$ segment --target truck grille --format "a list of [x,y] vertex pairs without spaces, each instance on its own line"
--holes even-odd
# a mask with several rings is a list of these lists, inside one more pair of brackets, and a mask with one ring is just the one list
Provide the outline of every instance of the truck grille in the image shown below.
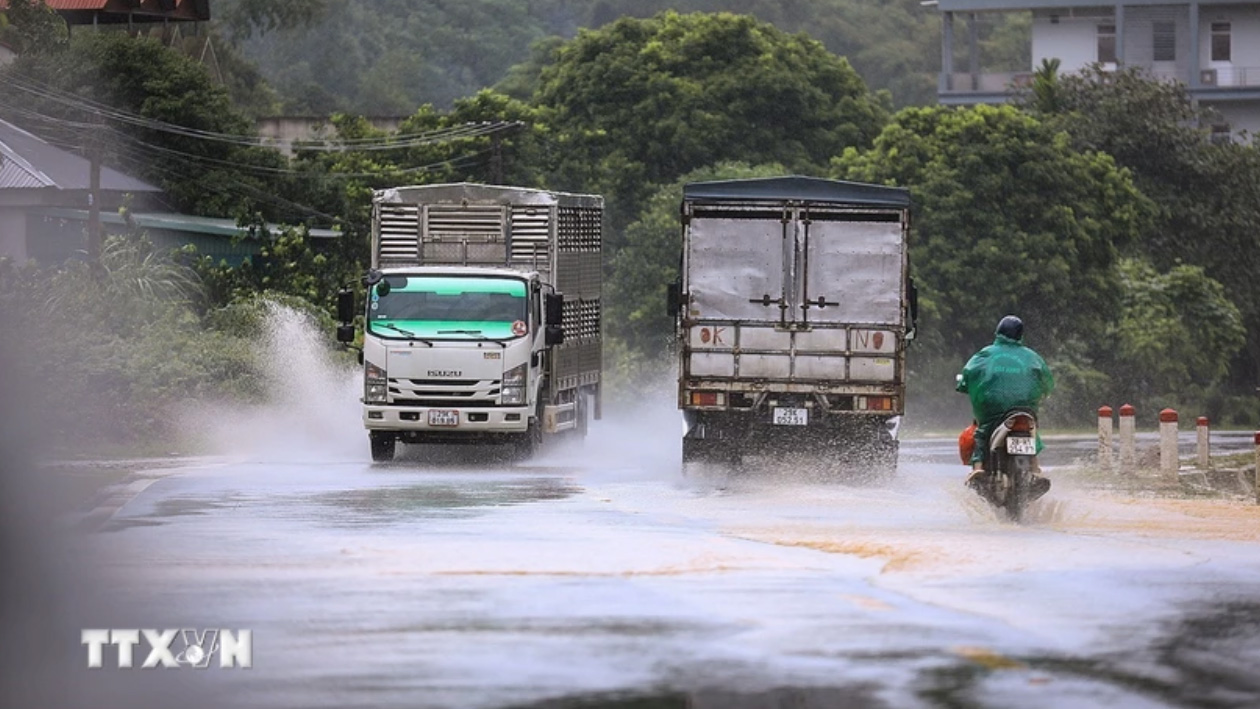
[[501,380],[440,380],[389,378],[388,383],[390,400],[393,404],[411,406],[463,406],[470,407],[495,405],[495,398],[499,396],[501,388]]

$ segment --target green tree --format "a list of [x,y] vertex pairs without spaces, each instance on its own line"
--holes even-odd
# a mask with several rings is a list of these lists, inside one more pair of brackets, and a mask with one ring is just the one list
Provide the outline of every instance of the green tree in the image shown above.
[[215,25],[226,29],[229,37],[239,40],[265,35],[279,29],[307,26],[319,20],[328,9],[328,0],[218,0],[215,4]]
[[154,39],[133,37],[113,31],[78,35],[66,51],[47,55],[23,55],[2,73],[16,82],[5,89],[9,97],[20,96],[22,101],[0,101],[0,114],[12,116],[14,121],[61,144],[85,151],[94,146],[101,153],[103,162],[162,187],[176,210],[211,216],[246,217],[259,211],[271,219],[294,221],[310,218],[310,211],[288,196],[300,194],[285,180],[286,161],[277,151],[250,145],[256,136],[252,121],[234,108],[226,90],[213,82],[202,64]]
[[69,35],[67,26],[57,13],[42,0],[9,0],[7,11],[0,11],[0,39],[11,45],[20,54],[43,54],[59,51],[66,46]]
[[1171,397],[1171,401],[1186,401],[1188,394],[1219,385],[1228,371],[1230,360],[1244,346],[1246,333],[1239,310],[1227,297],[1222,285],[1205,275],[1204,268],[1182,264],[1162,274],[1148,263],[1137,259],[1126,259],[1119,263],[1123,296],[1122,316],[1114,326],[1113,372],[1120,398],[1138,404],[1155,400],[1157,396]]
[[789,35],[750,17],[727,14],[680,14],[668,12],[646,20],[623,18],[599,30],[585,31],[558,50],[556,63],[544,70],[536,101],[549,112],[558,152],[566,156],[563,181],[605,192],[613,201],[614,223],[622,223],[654,185],[666,184],[695,169],[726,160],[782,164],[792,171],[816,173],[824,169],[828,159],[850,146],[867,147],[887,118],[886,100],[872,95],[848,63],[805,35]]
[[915,215],[911,257],[924,305],[919,323],[929,351],[959,363],[980,345],[991,341],[994,324],[1004,314],[1015,313],[1026,319],[1038,348],[1051,358],[1058,348],[1074,340],[1098,344],[1119,311],[1120,295],[1114,272],[1120,248],[1132,242],[1143,227],[1150,204],[1108,155],[1074,150],[1068,137],[1010,106],[906,109],[897,114],[869,152],[850,149],[833,162],[837,177],[908,186],[915,202]]
[[1254,143],[1209,141],[1206,127],[1218,120],[1211,112],[1196,105],[1182,84],[1160,81],[1138,68],[1106,73],[1096,66],[1057,79],[1058,104],[1029,103],[1042,117],[1070,135],[1075,146],[1107,152],[1132,173],[1135,183],[1152,201],[1153,220],[1130,249],[1166,272],[1184,263],[1202,266],[1207,277],[1220,282],[1243,316],[1247,334],[1246,348],[1234,363],[1232,381],[1235,387],[1254,388],[1260,380],[1260,281],[1253,275],[1260,271],[1260,149]]

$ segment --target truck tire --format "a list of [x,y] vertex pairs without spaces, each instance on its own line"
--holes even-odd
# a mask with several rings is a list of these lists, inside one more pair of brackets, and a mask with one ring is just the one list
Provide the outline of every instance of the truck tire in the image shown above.
[[579,389],[576,395],[575,404],[575,428],[573,431],[573,437],[578,441],[583,441],[587,436],[589,429],[589,416],[587,398],[587,394]]
[[370,432],[369,435],[372,458],[374,462],[388,462],[394,460],[397,440],[393,435],[384,433]]
[[742,450],[732,441],[700,439],[684,437],[682,441],[682,473],[684,477],[700,476],[722,472],[728,474],[740,472],[742,468]]
[[542,449],[544,436],[543,429],[543,405],[540,400],[535,415],[525,431],[513,443],[513,456],[516,461],[523,462],[532,459]]

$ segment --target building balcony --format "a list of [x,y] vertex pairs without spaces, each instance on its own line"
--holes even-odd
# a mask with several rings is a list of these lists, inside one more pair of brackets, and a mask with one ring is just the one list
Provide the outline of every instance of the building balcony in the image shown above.
[[[1197,77],[1192,77],[1190,68],[1185,66],[1170,69],[1145,67],[1150,76],[1163,81],[1176,81],[1186,85],[1192,96],[1217,101],[1260,99],[1260,66],[1237,66],[1200,69]],[[1031,85],[1034,73],[1026,72],[954,72],[942,75],[938,95],[940,103],[950,105],[985,103],[1001,103],[1009,100],[1014,93]]]

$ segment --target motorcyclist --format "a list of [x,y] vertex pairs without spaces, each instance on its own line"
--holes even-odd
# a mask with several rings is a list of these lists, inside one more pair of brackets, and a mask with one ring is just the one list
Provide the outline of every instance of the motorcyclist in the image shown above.
[[[1049,368],[1041,356],[1023,344],[1024,323],[1015,315],[1006,315],[997,325],[994,342],[979,351],[968,360],[958,378],[956,390],[969,395],[975,421],[974,446],[970,459],[972,470],[966,481],[973,486],[984,474],[983,466],[990,436],[1006,412],[1013,408],[1026,408],[1036,414],[1040,401],[1054,389],[1054,380]],[[1049,489],[1049,481],[1041,477],[1039,467],[1034,470],[1035,481],[1032,487],[1037,497]],[[1042,445],[1038,436],[1037,451],[1041,451]]]

